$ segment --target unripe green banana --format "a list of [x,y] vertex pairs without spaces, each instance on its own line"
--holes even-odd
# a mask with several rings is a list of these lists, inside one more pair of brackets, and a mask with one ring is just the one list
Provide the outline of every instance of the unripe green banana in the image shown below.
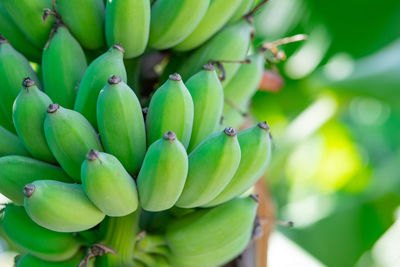
[[1,126],[0,127],[0,157],[10,155],[14,155],[31,156],[25,148],[22,142],[18,137]]
[[2,228],[8,237],[19,247],[35,256],[44,260],[53,261],[64,261],[74,256],[81,246],[71,233],[60,233],[49,230],[38,225],[30,219],[23,207],[12,204],[8,204],[5,209],[1,224]]
[[252,197],[245,197],[232,200],[215,208],[199,210],[184,217],[178,219],[169,224],[165,235],[167,243],[172,253],[171,259],[174,266],[220,266],[237,256],[247,245],[250,239],[252,233],[254,220],[256,215],[257,203]]
[[224,0],[210,0],[210,4],[204,16],[201,21],[193,31],[184,40],[174,47],[175,50],[180,51],[187,51],[195,48],[199,46],[205,42],[210,38],[220,29],[221,29],[234,13],[237,9],[240,4],[241,0],[232,0],[228,1]]
[[150,26],[150,0],[114,0],[108,2],[106,8],[105,32],[108,46],[118,43],[124,47],[125,51],[124,58],[132,58],[141,55],[144,51],[148,42]]
[[87,120],[82,115],[75,111],[63,108],[56,104],[50,104],[47,110],[47,113],[44,125],[45,136],[51,151],[61,166],[75,181],[80,182],[80,173],[82,164],[88,151],[91,149],[102,151],[102,147],[96,132]]
[[[85,255],[83,250],[79,250],[77,254],[70,259],[64,261],[52,262],[43,260],[34,256],[30,254],[24,254],[20,256],[17,256],[15,267],[78,267]],[[88,267],[94,267],[94,259],[92,258],[89,262],[87,266]]]
[[13,46],[26,57],[30,60],[37,62],[40,62],[40,57],[41,51],[30,42],[22,31],[18,27],[9,15],[0,0],[0,33],[7,39],[8,39]]
[[216,131],[221,119],[224,101],[223,90],[221,83],[214,68],[211,64],[203,65],[203,70],[191,77],[186,83],[186,85],[192,97],[194,106],[194,112],[193,127],[190,141],[188,149],[188,152],[190,152],[205,139],[211,134]]
[[84,48],[91,50],[98,49],[104,47],[105,42],[104,33],[104,26],[105,8],[103,0],[87,0],[83,1],[79,0],[56,0],[56,9],[61,16],[63,21],[68,27],[79,42]]
[[45,8],[51,9],[52,5],[52,0],[20,0],[16,1],[12,0],[1,0],[1,2],[8,13],[13,20],[26,36],[35,46],[39,48],[43,48],[48,39],[52,26],[55,22],[55,18],[51,16],[49,17],[43,23],[42,16]]
[[1,126],[8,131],[9,131],[14,134],[16,134],[16,131],[14,126],[12,122],[10,122],[6,116],[3,113],[0,106],[0,126]]
[[123,57],[124,49],[119,45],[113,45],[108,51],[97,58],[89,65],[80,83],[74,107],[74,109],[84,115],[93,126],[97,130],[96,109],[97,99],[100,91],[107,83],[107,81],[111,75],[115,75],[120,76],[125,83],[127,82],[127,76],[123,61]]
[[243,193],[257,181],[265,171],[269,162],[271,154],[271,141],[269,133],[269,127],[265,122],[261,122],[256,126],[242,131],[238,133],[238,139],[241,150],[241,159],[240,164],[235,174],[230,182],[218,196],[210,202],[203,206],[214,206],[227,201]]
[[241,2],[235,12],[229,20],[228,22],[229,24],[234,23],[239,20],[250,11],[253,6],[255,1],[253,0],[241,0]]
[[100,93],[97,102],[97,121],[102,142],[106,152],[111,153],[119,159],[127,171],[132,174],[138,174],[146,151],[146,135],[143,115],[140,103],[134,92],[123,82],[119,76],[110,76],[108,83]]
[[46,109],[52,102],[50,98],[46,94],[39,90],[34,81],[29,78],[25,78],[22,83],[23,88],[15,100],[13,110],[13,119],[16,130],[23,143],[27,149],[35,158],[52,163],[56,163],[57,162],[49,148],[45,137],[43,125],[46,117]]
[[147,145],[150,146],[155,141],[161,138],[166,131],[173,131],[186,149],[188,147],[191,135],[193,122],[193,101],[191,96],[183,82],[179,74],[176,73],[169,76],[169,79],[161,87],[157,89],[151,99],[146,119],[147,135]]
[[53,34],[44,49],[42,56],[42,72],[45,91],[53,101],[58,103],[66,108],[73,108],[76,95],[76,89],[87,67],[86,57],[83,50],[78,42],[71,34],[64,24],[57,24],[53,30]]
[[27,184],[39,179],[50,179],[65,182],[72,182],[72,179],[59,167],[34,159],[22,156],[8,156],[0,157],[0,193],[19,205],[23,205],[24,202],[23,187]]
[[223,118],[221,126],[222,126],[221,129],[229,125],[234,128],[238,128],[242,126],[245,120],[247,112],[247,108],[246,105],[241,105],[239,106],[235,105],[235,107],[231,106],[226,100],[225,103],[223,110]]
[[[238,22],[223,29],[201,47],[192,54],[180,64],[179,72],[185,82],[190,76],[191,76],[198,72],[204,64],[211,60],[243,60],[247,53],[249,46],[253,27],[247,20],[243,19]],[[234,75],[240,66],[240,63],[230,63],[228,64],[224,64],[225,74],[225,80],[221,83],[224,87]]]
[[157,0],[153,5],[151,9],[151,18],[150,29],[149,46],[156,49],[160,50],[169,48],[177,44],[183,40],[194,30],[206,13],[210,0]]
[[51,180],[38,180],[30,184],[24,185],[24,196],[25,194],[24,205],[25,209],[31,219],[41,226],[54,231],[61,232],[76,232],[86,230],[92,228],[103,220],[105,216],[87,197],[81,185],[65,183]]
[[24,56],[17,51],[9,44],[7,40],[0,38],[0,108],[9,123],[13,124],[12,115],[12,109],[14,101],[17,96],[21,90],[21,82],[25,77],[29,77],[36,82],[36,84],[40,85],[39,80],[36,74]]
[[226,186],[230,182],[240,163],[241,153],[239,144],[236,136],[236,132],[232,127],[228,127],[223,131],[213,134],[206,139],[189,154],[189,167],[188,176],[182,193],[176,205],[182,208],[191,208],[203,205],[215,198]]
[[169,131],[164,134],[163,138],[153,143],[149,148],[147,152],[137,180],[141,205],[145,210],[152,211],[161,211],[171,208],[177,201],[183,189],[186,179],[188,171],[188,158],[184,146],[178,141],[174,132]]
[[95,206],[108,216],[125,216],[135,211],[138,206],[138,199],[136,187],[134,180],[126,171],[116,157],[110,154],[105,153],[101,153],[95,150],[91,150],[87,155],[87,159],[83,162],[81,170],[82,184],[84,190],[89,199],[95,204]]

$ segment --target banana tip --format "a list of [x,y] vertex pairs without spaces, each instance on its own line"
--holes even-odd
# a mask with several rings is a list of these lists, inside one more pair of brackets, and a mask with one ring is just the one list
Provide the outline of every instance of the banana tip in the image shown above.
[[125,51],[121,44],[115,44],[111,47],[118,50],[124,54],[125,52]]
[[226,127],[224,131],[226,135],[230,136],[232,137],[237,135],[235,134],[237,134],[235,129],[231,127]]
[[88,161],[93,161],[97,159],[98,159],[99,155],[99,151],[91,149],[87,154],[86,157]]
[[175,132],[170,131],[166,132],[163,136],[164,139],[168,141],[174,141],[176,138],[176,134],[174,133]]
[[210,63],[208,63],[203,66],[203,70],[210,71],[214,71],[215,69],[215,67]]
[[110,85],[117,84],[118,84],[122,81],[120,76],[112,75],[108,80],[108,82]]
[[266,121],[262,121],[264,122],[259,122],[258,125],[259,128],[269,131],[270,129],[270,128]]
[[47,109],[47,113],[55,113],[60,107],[61,106],[57,103],[52,103],[54,104],[50,104]]
[[27,77],[23,79],[22,85],[26,88],[30,87],[35,85],[35,82],[28,77]]
[[251,194],[250,196],[255,202],[259,203],[259,196],[256,194]]
[[26,197],[28,198],[32,196],[35,190],[35,185],[33,184],[28,184],[24,186],[23,192],[25,196]]
[[176,73],[169,75],[169,79],[175,81],[180,81],[182,80],[181,76],[177,73]]

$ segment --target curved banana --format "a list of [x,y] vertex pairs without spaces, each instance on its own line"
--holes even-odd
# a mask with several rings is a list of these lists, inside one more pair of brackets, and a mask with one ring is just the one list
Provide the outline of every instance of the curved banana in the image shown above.
[[250,11],[254,4],[255,0],[241,0],[241,2],[235,12],[230,19],[229,18],[228,24],[234,23],[239,20]]
[[47,106],[52,103],[51,99],[46,94],[39,90],[34,81],[29,78],[25,78],[22,83],[23,88],[15,100],[13,110],[13,119],[16,130],[23,143],[27,149],[35,158],[52,163],[57,163],[49,148],[45,137],[43,125],[46,115]]
[[63,108],[56,104],[50,104],[47,110],[47,113],[44,125],[45,136],[51,151],[61,166],[75,181],[80,182],[80,176],[81,166],[87,153],[91,149],[102,151],[102,147],[96,132],[87,120],[82,115],[75,111]]
[[83,50],[80,45],[63,24],[57,24],[53,30],[53,34],[44,48],[42,56],[42,74],[44,87],[45,91],[53,101],[58,103],[64,107],[69,108],[73,108],[76,95],[76,89],[87,67],[86,57]]
[[230,182],[220,194],[214,199],[205,205],[203,206],[214,206],[222,203],[242,194],[257,181],[266,170],[271,156],[271,141],[269,133],[269,128],[266,122],[260,122],[257,126],[238,132],[238,139],[241,150],[241,159],[240,164],[235,174]]
[[191,96],[183,82],[179,74],[176,73],[169,76],[169,79],[161,87],[157,89],[151,99],[146,119],[147,135],[147,145],[149,146],[154,142],[162,137],[165,132],[169,131],[173,131],[176,135],[178,139],[184,146],[186,148],[188,147],[192,130],[193,120],[193,101]]
[[169,131],[164,134],[162,139],[160,139],[152,144],[148,149],[141,169],[138,176],[137,182],[141,205],[145,210],[152,211],[161,211],[171,208],[177,201],[183,189],[186,179],[188,171],[188,158],[184,146],[178,141],[174,132]]
[[92,50],[101,48],[105,46],[104,28],[105,8],[103,0],[87,0],[83,1],[79,0],[56,0],[56,9],[61,16],[63,21],[68,27],[72,33],[82,46],[87,49]]
[[54,231],[61,232],[76,232],[86,230],[92,228],[103,220],[105,216],[87,197],[81,185],[65,183],[51,180],[38,180],[30,184],[24,185],[24,196],[25,194],[24,205],[25,209],[32,220],[41,226]]
[[[243,60],[247,53],[249,46],[253,27],[247,20],[243,19],[238,22],[223,29],[196,51],[181,62],[178,73],[180,73],[184,81],[186,80],[200,70],[202,66],[211,60]],[[234,75],[240,66],[240,63],[229,63],[224,65],[226,75],[225,80],[221,83],[224,87]]]
[[[73,258],[63,261],[52,262],[43,260],[34,256],[30,254],[25,254],[18,256],[17,256],[16,260],[15,267],[78,267],[85,255],[83,250],[81,250],[72,257]],[[94,267],[94,261],[92,258],[87,266],[88,267]]]
[[200,22],[206,13],[210,0],[158,0],[152,5],[151,12],[151,18],[150,29],[149,46],[158,50],[166,49],[174,46],[186,38],[196,27]]
[[87,155],[85,160],[82,165],[81,171],[82,185],[85,192],[89,199],[93,202],[95,206],[108,216],[125,216],[135,211],[138,206],[138,199],[136,187],[134,180],[126,171],[116,157],[110,154],[105,153],[101,153],[95,150],[90,150]]
[[20,139],[20,138],[1,126],[0,127],[0,157],[10,155],[16,155],[27,156],[29,157],[30,155],[26,149],[25,149],[24,145]]
[[140,55],[144,52],[148,42],[150,26],[150,0],[114,0],[107,2],[106,10],[105,31],[108,46],[118,43],[124,47],[125,51],[124,58],[132,58]]
[[216,197],[226,186],[230,182],[238,167],[240,162],[241,154],[240,147],[236,135],[236,131],[228,126],[225,130],[214,134],[210,136],[205,140],[194,150],[189,154],[189,167],[188,176],[182,193],[175,206],[183,208],[191,208],[201,206],[207,203]]
[[216,131],[221,119],[224,100],[222,85],[214,68],[211,64],[203,65],[203,70],[191,77],[186,83],[186,85],[192,97],[194,106],[194,112],[193,127],[190,141],[188,149],[188,152],[190,152],[205,139],[211,134]]
[[0,157],[0,193],[19,205],[23,205],[24,201],[23,188],[26,184],[31,183],[38,179],[50,179],[65,182],[72,182],[72,179],[59,167],[34,159],[22,156],[12,155],[14,156],[8,156]]
[[146,150],[146,136],[144,120],[142,110],[138,99],[132,89],[123,82],[119,76],[112,76],[108,79],[108,83],[100,93],[97,102],[97,122],[102,142],[106,152],[110,153],[117,157],[129,173],[136,174],[139,172]]
[[181,51],[187,51],[195,48],[199,46],[205,42],[215,34],[218,30],[222,28],[231,17],[237,9],[240,4],[242,0],[232,0],[228,1],[224,0],[210,0],[210,4],[204,16],[201,21],[193,31],[184,40],[174,47],[174,50]]
[[52,0],[20,0],[16,1],[12,0],[1,0],[1,2],[8,13],[13,20],[16,24],[26,36],[35,46],[39,48],[43,48],[48,39],[52,26],[56,19],[52,16],[47,17],[44,24],[42,17],[45,8],[52,9]]
[[17,96],[21,90],[21,82],[24,78],[29,77],[37,83],[40,88],[40,83],[38,78],[36,74],[25,57],[13,48],[8,42],[8,41],[0,37],[0,108],[9,123],[13,124],[12,115],[12,110],[14,101]]
[[247,245],[251,236],[257,208],[257,202],[251,197],[246,197],[232,200],[215,208],[199,210],[184,217],[179,218],[168,225],[165,237],[168,245],[172,252],[171,259],[174,266],[220,266],[237,256]]
[[23,207],[12,204],[7,204],[4,213],[1,223],[2,228],[8,237],[19,247],[35,256],[44,260],[53,261],[64,261],[74,256],[81,246],[71,233],[60,233],[49,230],[38,225],[30,219]]
[[123,61],[124,49],[119,45],[113,45],[108,51],[97,58],[89,65],[80,83],[75,102],[74,109],[82,114],[92,125],[97,130],[96,109],[97,99],[100,91],[107,83],[107,81],[111,75],[116,75],[121,77],[125,83],[127,80],[127,76]]

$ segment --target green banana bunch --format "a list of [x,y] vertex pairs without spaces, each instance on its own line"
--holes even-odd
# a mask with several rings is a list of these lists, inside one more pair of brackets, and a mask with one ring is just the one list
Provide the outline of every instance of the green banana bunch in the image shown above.
[[198,266],[220,266],[237,256],[247,245],[251,237],[257,208],[257,201],[251,197],[245,197],[232,200],[215,208],[199,210],[184,217],[178,219],[169,224],[165,235],[167,244],[171,250],[172,254],[170,259],[174,266],[183,266],[187,267]]
[[92,124],[95,129],[97,129],[96,110],[97,99],[100,91],[107,83],[107,81],[111,75],[119,75],[126,84],[127,76],[123,61],[124,49],[119,45],[113,45],[108,51],[93,61],[87,69],[80,83],[75,102],[74,109],[82,114]]
[[241,2],[240,4],[233,15],[231,17],[228,22],[228,24],[234,23],[239,20],[250,11],[254,4],[255,0],[241,0]]
[[83,50],[80,45],[71,34],[65,25],[57,23],[53,29],[53,33],[43,51],[42,58],[42,72],[45,91],[53,101],[58,103],[64,107],[69,108],[73,108],[76,94],[76,89],[87,67],[86,57]]
[[130,58],[137,57],[143,53],[147,45],[149,36],[150,24],[150,4],[149,0],[115,0],[107,2],[106,11],[105,30],[108,47],[118,42],[124,47],[125,51],[124,58]]
[[71,178],[59,167],[34,159],[22,156],[14,155],[8,156],[0,157],[0,193],[12,200],[15,204],[22,205],[24,204],[24,200],[23,189],[25,185],[33,182],[39,178],[42,179],[50,179],[65,182],[72,182]]
[[188,157],[185,148],[178,140],[174,132],[169,131],[164,134],[162,138],[150,145],[145,157],[144,162],[137,179],[140,201],[143,209],[150,211],[161,211],[171,208],[177,201],[183,189],[186,179],[188,171]]
[[16,131],[14,126],[11,121],[10,123],[8,119],[5,115],[4,115],[1,109],[1,105],[0,108],[0,126],[2,127],[8,131],[14,134],[16,134]]
[[30,155],[26,149],[25,149],[24,145],[18,137],[1,126],[0,127],[0,157],[9,155],[13,155],[30,156]]
[[138,206],[138,199],[135,182],[132,178],[126,171],[116,157],[110,154],[105,153],[101,153],[95,150],[90,150],[87,155],[81,169],[82,185],[85,192],[89,199],[93,202],[95,206],[108,216],[124,216],[129,214],[136,210]]
[[104,31],[105,8],[103,0],[87,0],[83,1],[79,0],[56,0],[56,10],[61,15],[63,22],[67,25],[71,32],[83,47],[90,50],[98,49],[104,47],[105,42]]
[[221,120],[224,98],[222,85],[214,68],[211,64],[203,65],[203,70],[191,77],[186,83],[186,85],[192,97],[194,106],[194,112],[193,127],[190,141],[188,149],[189,153],[206,138],[217,130]]
[[200,22],[206,13],[210,2],[210,0],[157,0],[153,5],[151,9],[151,18],[150,29],[149,46],[158,50],[166,49],[172,47],[185,39],[190,34],[191,34],[196,27]]
[[40,49],[43,48],[48,39],[52,26],[55,21],[55,17],[49,17],[44,21],[42,20],[42,16],[45,8],[51,9],[52,5],[52,0],[20,0],[16,1],[12,0],[1,0],[2,4],[11,18],[33,44]]
[[87,197],[81,185],[65,183],[51,180],[38,180],[30,184],[24,185],[24,206],[30,218],[39,225],[48,229],[59,232],[74,232],[86,230],[93,227],[102,221],[105,216]]
[[240,164],[235,174],[230,182],[220,194],[214,199],[205,205],[203,206],[214,206],[225,202],[243,193],[257,181],[266,170],[271,156],[271,139],[269,133],[269,128],[266,122],[260,122],[257,126],[244,130],[238,133],[238,139],[241,150],[241,159]]
[[49,230],[38,225],[30,219],[23,207],[12,204],[7,204],[4,213],[1,223],[2,228],[8,237],[19,247],[37,257],[44,260],[53,261],[64,261],[74,256],[81,246],[71,233],[60,233]]
[[146,136],[144,120],[141,107],[138,99],[132,89],[123,82],[122,83],[121,77],[112,75],[108,80],[108,84],[100,92],[97,102],[97,119],[100,135],[106,152],[111,153],[119,159],[127,171],[132,174],[138,174],[146,151]]
[[228,127],[223,131],[213,134],[206,139],[194,150],[189,154],[189,167],[188,176],[182,193],[175,206],[183,208],[190,208],[202,206],[216,197],[226,186],[230,182],[238,167],[240,162],[241,154],[240,147],[236,136],[236,132],[232,127]]
[[40,82],[32,68],[29,63],[24,56],[17,51],[9,44],[7,40],[0,38],[0,108],[7,120],[11,125],[13,124],[12,115],[12,109],[14,101],[17,96],[21,90],[21,82],[25,77],[29,77],[37,83],[40,88]]
[[0,33],[7,39],[8,39],[13,46],[26,57],[30,60],[37,62],[40,62],[40,57],[41,51],[30,42],[22,31],[18,27],[9,15],[6,10],[1,1],[0,2]]
[[193,122],[193,101],[191,96],[183,82],[179,74],[176,73],[169,76],[169,78],[161,87],[157,89],[151,99],[146,119],[147,135],[147,145],[149,146],[154,142],[162,137],[165,132],[172,131],[176,134],[177,138],[184,146],[186,148],[188,147],[191,135]]
[[29,78],[25,78],[22,83],[23,88],[15,100],[13,108],[13,119],[16,130],[26,148],[35,158],[52,163],[57,163],[49,148],[45,137],[43,125],[46,117],[46,107],[52,103],[51,99],[46,94],[39,90],[34,81]]
[[96,132],[87,120],[82,115],[75,111],[63,108],[56,104],[50,104],[47,110],[47,114],[44,123],[44,130],[46,139],[51,151],[61,166],[75,181],[80,182],[80,176],[81,166],[89,149],[94,149],[102,151],[102,147]]
[[224,0],[211,0],[207,11],[201,21],[193,31],[184,40],[174,47],[175,50],[180,51],[187,51],[195,48],[199,46],[205,42],[210,38],[220,29],[221,29],[234,13],[236,11],[242,0],[232,0],[228,1]]
[[[247,53],[249,46],[253,27],[247,20],[243,19],[223,29],[192,54],[181,62],[180,67],[177,72],[181,74],[183,80],[186,80],[200,70],[202,66],[211,60],[243,60]],[[240,66],[240,63],[230,63],[224,65],[225,73],[225,79],[222,83],[224,87],[234,75]]]
[[[81,262],[84,256],[84,252],[85,251],[81,250],[79,252],[70,259],[63,261],[52,262],[50,261],[46,261],[29,254],[24,254],[20,256],[17,256],[16,261],[15,267],[78,267]],[[87,266],[88,267],[94,267],[94,261],[92,258]]]

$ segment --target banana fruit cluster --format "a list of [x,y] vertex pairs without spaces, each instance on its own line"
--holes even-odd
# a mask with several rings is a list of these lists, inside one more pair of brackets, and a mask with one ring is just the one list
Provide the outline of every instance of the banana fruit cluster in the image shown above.
[[[239,131],[243,119],[238,113],[245,108],[258,86],[265,60],[263,51],[252,46],[254,0],[107,0],[18,0],[0,0],[0,193],[12,200],[2,211],[1,226],[8,238],[22,253],[16,259],[16,266],[175,266],[190,267],[219,266],[238,256],[251,240],[257,208],[257,198],[246,193],[266,170],[271,156],[271,140],[268,125],[264,122]],[[142,72],[147,56],[169,48],[169,54],[158,67],[159,80],[149,89],[144,85]]]

